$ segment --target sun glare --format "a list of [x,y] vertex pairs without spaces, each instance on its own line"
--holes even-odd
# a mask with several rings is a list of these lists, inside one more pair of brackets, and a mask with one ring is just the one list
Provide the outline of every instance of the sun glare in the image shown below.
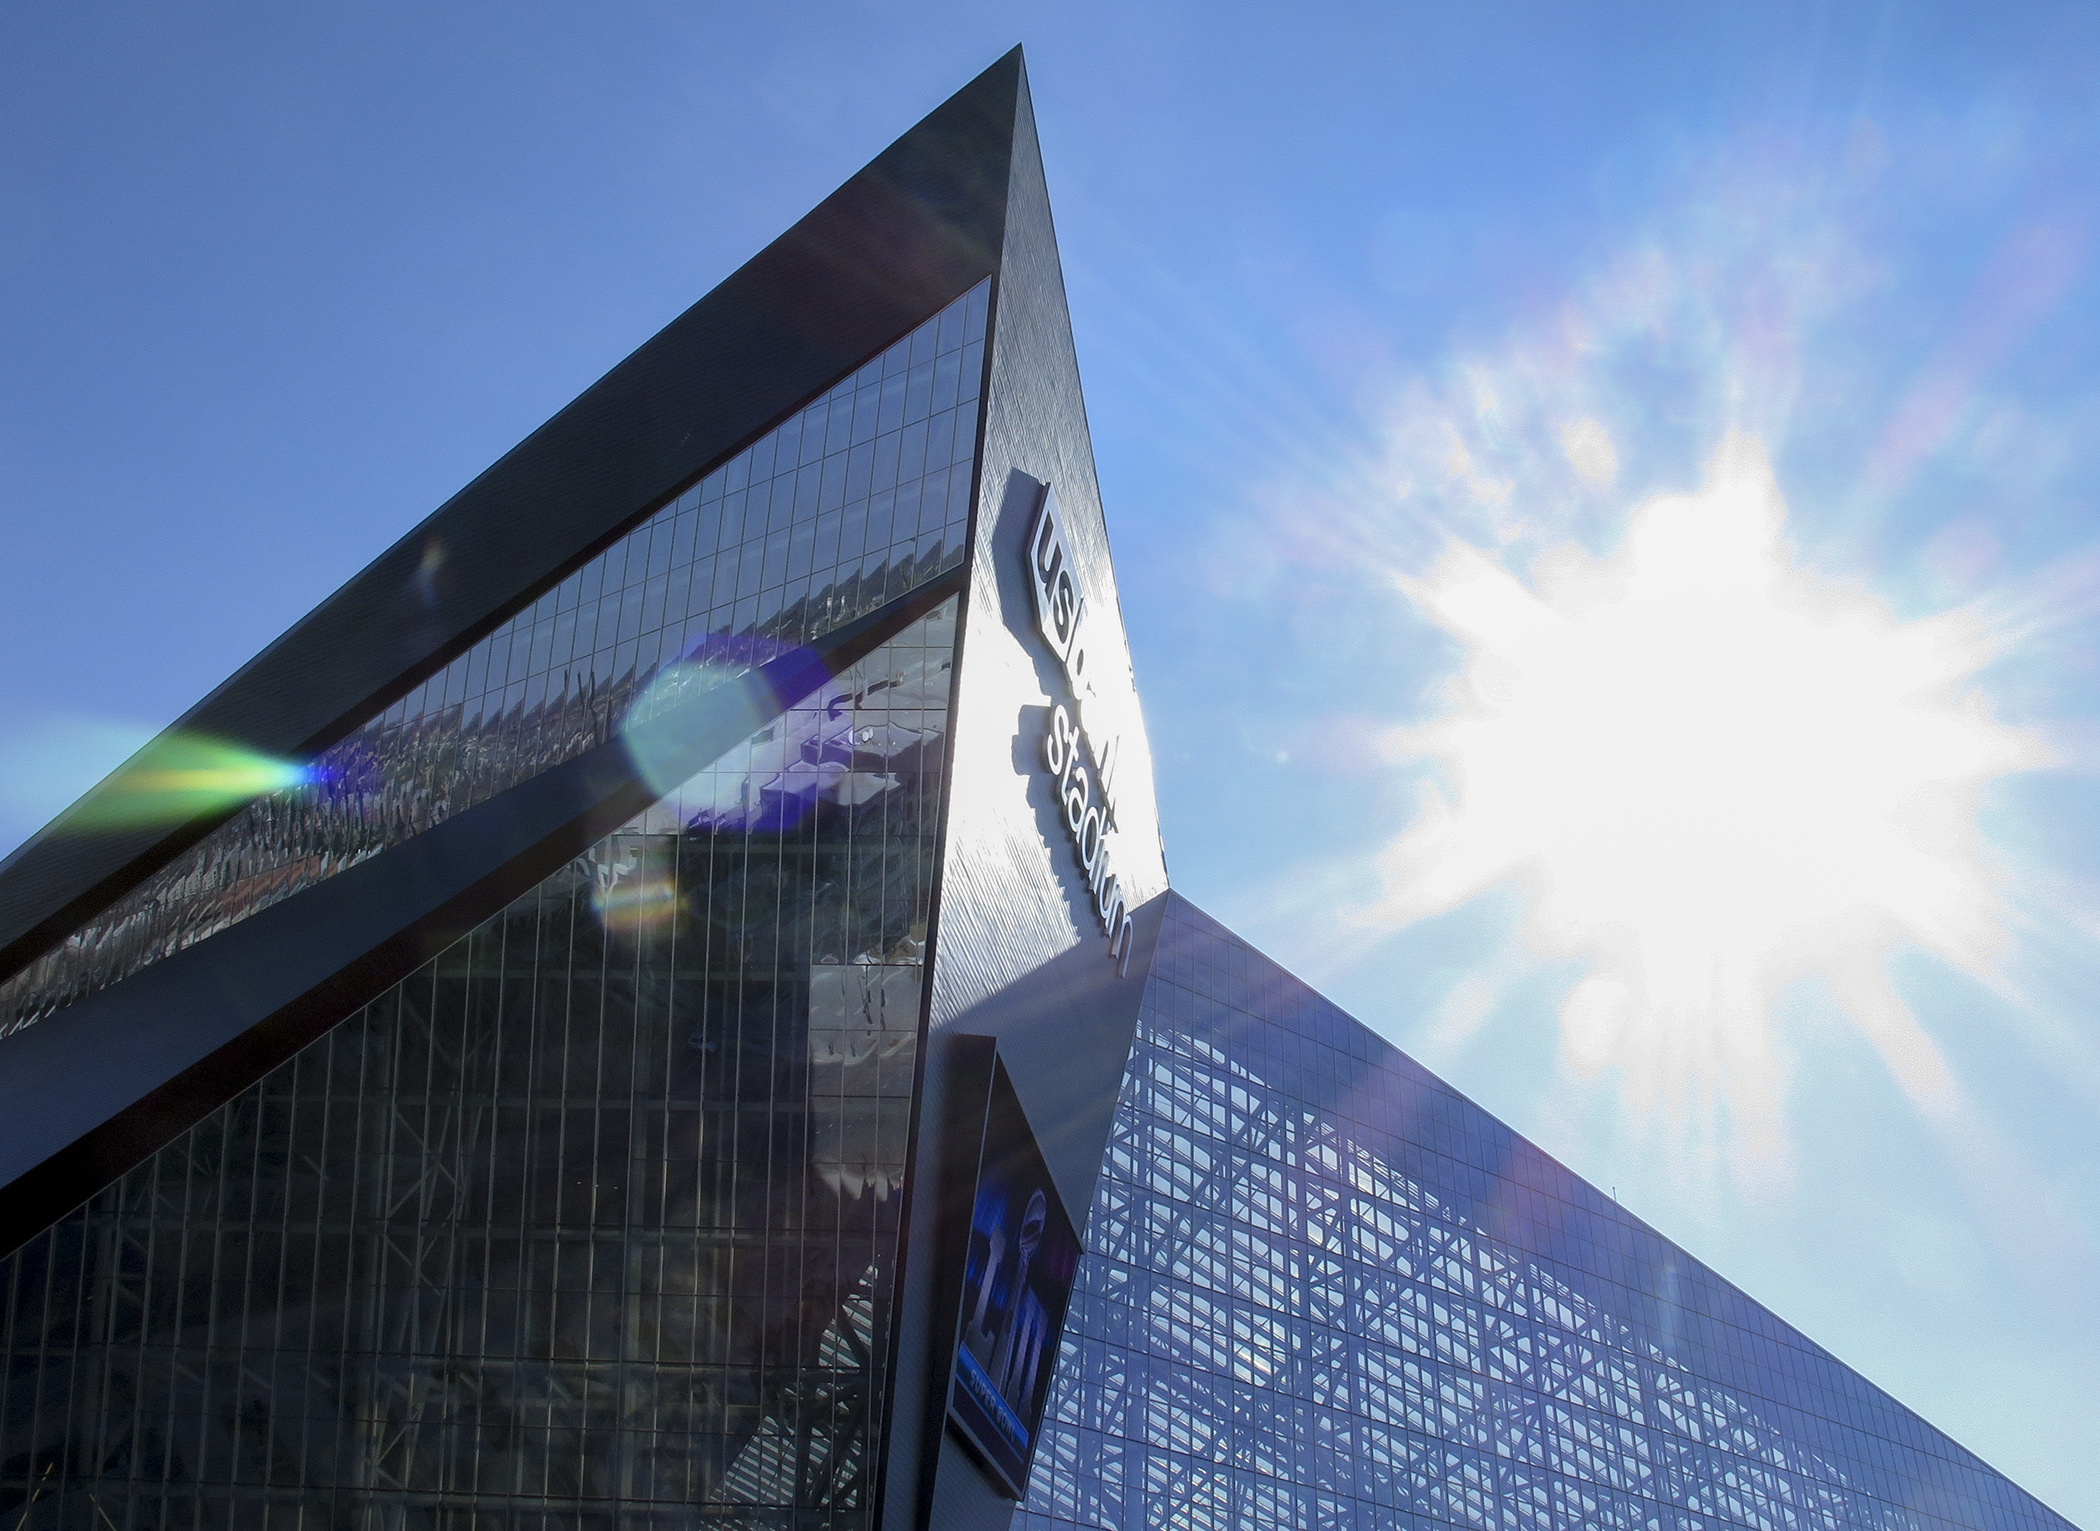
[[[1968,683],[1993,654],[1980,626],[1959,613],[1904,623],[1873,597],[1818,577],[1798,561],[1785,538],[1785,506],[1760,445],[1737,436],[1725,443],[1698,494],[1657,498],[1633,513],[1621,546],[1604,558],[1571,548],[1541,558],[1524,581],[1478,549],[1454,543],[1426,577],[1402,582],[1418,608],[1468,649],[1441,719],[1390,736],[1390,755],[1439,765],[1416,820],[1386,853],[1387,918],[1412,919],[1450,907],[1515,874],[1535,891],[1533,936],[1551,952],[1591,962],[1561,1013],[1564,1057],[1582,1073],[1621,1063],[1653,1089],[1685,1076],[1748,1104],[1772,1085],[1767,1015],[1777,985],[1819,970],[1839,994],[1886,993],[1886,957],[1909,944],[1988,977],[2003,937],[1994,877],[1976,822],[1980,787],[1994,775],[2045,763],[2038,741],[1995,721]],[[1935,1089],[1937,1055],[1916,1028],[1865,1025],[1913,1096]]]

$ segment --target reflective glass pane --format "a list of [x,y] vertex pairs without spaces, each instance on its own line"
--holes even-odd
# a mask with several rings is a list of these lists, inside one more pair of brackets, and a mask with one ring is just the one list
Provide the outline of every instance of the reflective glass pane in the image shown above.
[[881,1416],[955,628],[953,600],[544,882],[0,1264],[0,1338],[9,1359],[0,1406],[0,1514],[11,1531],[143,1526],[860,1527],[868,1524],[871,1435]]
[[[310,781],[260,798],[0,987],[0,1038],[606,739],[658,668],[703,634],[735,634],[798,642],[836,627],[963,560],[973,468],[989,282],[977,286],[696,485],[393,706],[323,753],[312,765]],[[853,447],[858,379],[922,353],[956,372],[955,397],[910,425],[887,426]],[[441,569],[446,550],[433,544],[425,563]],[[897,463],[887,479],[871,476],[874,462]]]

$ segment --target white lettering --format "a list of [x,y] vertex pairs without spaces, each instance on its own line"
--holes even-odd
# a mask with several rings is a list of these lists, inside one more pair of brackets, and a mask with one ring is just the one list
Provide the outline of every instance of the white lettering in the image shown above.
[[1112,790],[1121,739],[1103,725],[1104,707],[1095,688],[1086,629],[1088,612],[1053,492],[1046,488],[1027,546],[1026,557],[1038,632],[1057,659],[1071,696],[1071,706],[1061,701],[1054,704],[1042,738],[1042,765],[1052,780],[1073,852],[1120,974],[1127,974],[1134,923],[1126,908],[1121,879],[1112,872],[1112,837],[1116,822]]
[[1047,491],[1030,540],[1029,563],[1038,630],[1062,666],[1070,670],[1072,651],[1084,617],[1083,604],[1053,495]]

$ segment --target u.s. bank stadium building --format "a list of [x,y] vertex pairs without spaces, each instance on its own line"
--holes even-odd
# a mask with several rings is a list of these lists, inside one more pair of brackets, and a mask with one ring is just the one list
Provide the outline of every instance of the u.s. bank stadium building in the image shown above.
[[[0,1525],[8,1531],[821,1528],[849,1531],[1463,1527],[1935,1531],[2066,1526],[2029,1495],[1199,911],[1170,889],[1025,77],[1018,52],[995,64],[363,570],[0,868]],[[286,781],[233,799],[203,791],[228,759],[296,762]]]

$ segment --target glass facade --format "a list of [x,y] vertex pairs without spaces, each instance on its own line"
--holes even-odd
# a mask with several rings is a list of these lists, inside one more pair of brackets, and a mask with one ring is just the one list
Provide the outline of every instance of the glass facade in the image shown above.
[[935,840],[956,624],[952,600],[579,858],[0,1264],[0,1338],[10,1362],[0,1403],[0,1522],[13,1531],[158,1527],[858,1527],[868,1524],[871,1432],[881,1412]]
[[[792,643],[840,626],[962,560],[973,471],[989,282],[982,282],[684,493],[393,706],[317,758],[309,784],[263,796],[0,987],[0,1039],[607,738],[650,678],[703,634],[750,635]],[[426,577],[441,576],[445,549],[425,548]]]
[[1086,1239],[1051,1408],[1016,1531],[1476,1527],[1929,1531],[2069,1531],[2062,1519],[1189,905],[1172,898]]
[[[963,1341],[989,1400],[1032,1405],[1074,1245],[1044,1256],[1050,1190],[1089,1168],[1132,1002],[1054,971],[1067,936],[1065,819],[1037,781],[1043,644],[989,656],[981,712],[950,729],[961,599],[950,599],[692,777],[647,781],[654,803],[0,1262],[0,1531],[670,1531],[874,1531],[878,1461],[955,1522],[1005,1524],[988,1487],[907,1481],[921,1443],[880,1439],[893,1376],[945,1376],[953,1354],[895,1354],[906,1182],[922,1068],[933,882],[948,823],[950,742],[998,811],[956,820],[943,968],[935,999],[1042,1069],[1083,1056],[1031,1129],[1036,1160],[980,1152],[976,1207],[1019,1257],[979,1260]],[[1169,894],[1066,1317],[1017,1531],[1545,1531],[2065,1531],[2067,1523],[1189,905]],[[966,560],[991,289],[983,281],[695,484],[316,761],[307,784],[259,798],[0,988],[0,1039],[621,734],[644,775],[656,706],[870,612]],[[1009,354],[999,462],[1070,462],[1085,433]],[[89,1053],[95,1033],[62,1020],[31,1040]],[[1016,349],[1068,339],[1009,307]],[[1030,622],[984,599],[978,619]]]

